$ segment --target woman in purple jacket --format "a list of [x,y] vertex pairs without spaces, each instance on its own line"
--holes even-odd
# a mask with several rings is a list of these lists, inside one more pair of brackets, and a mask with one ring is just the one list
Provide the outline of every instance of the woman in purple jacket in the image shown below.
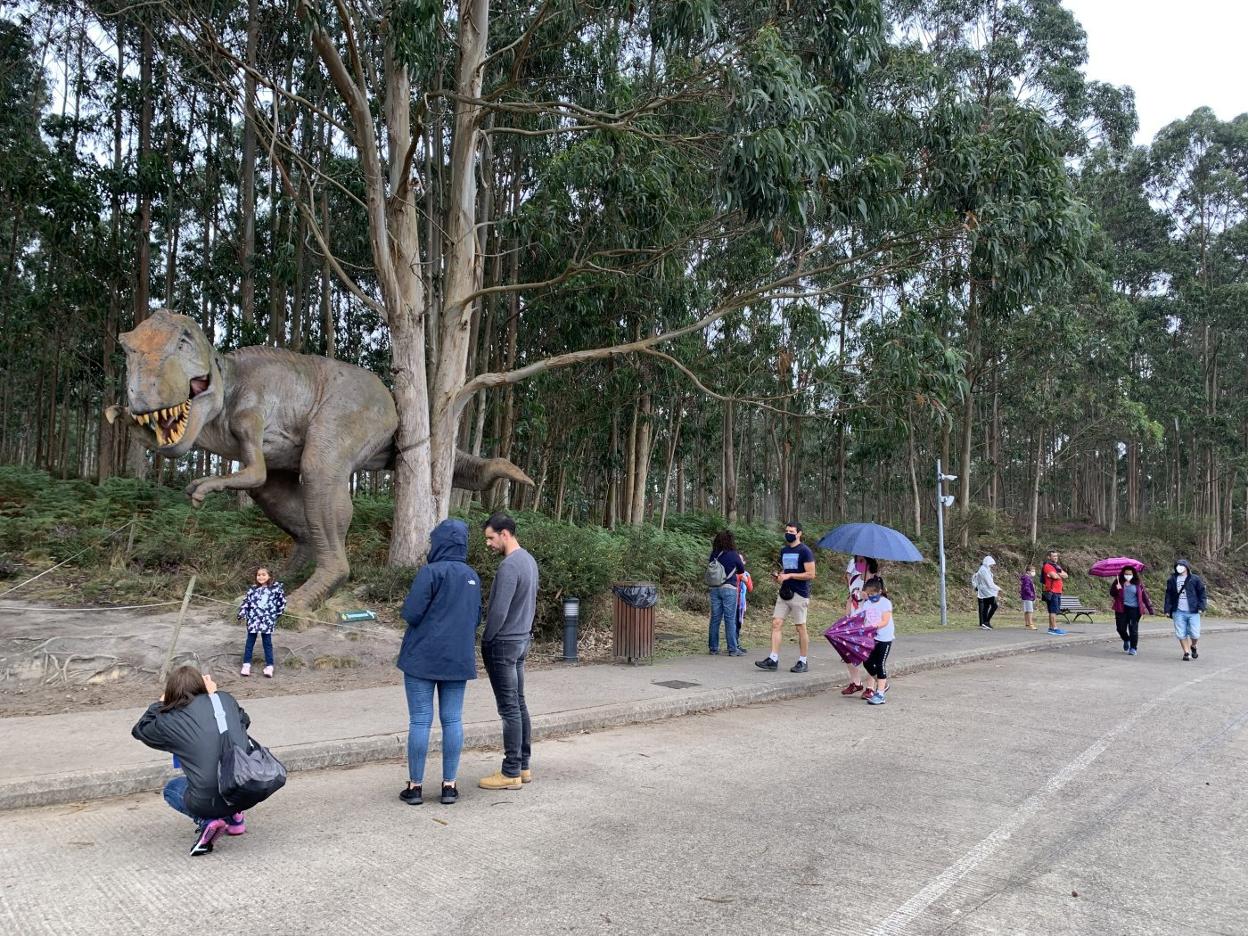
[[1138,627],[1142,612],[1152,615],[1154,611],[1143,582],[1136,570],[1125,566],[1109,589],[1118,634],[1123,640],[1123,651],[1131,655],[1136,655],[1138,644]]

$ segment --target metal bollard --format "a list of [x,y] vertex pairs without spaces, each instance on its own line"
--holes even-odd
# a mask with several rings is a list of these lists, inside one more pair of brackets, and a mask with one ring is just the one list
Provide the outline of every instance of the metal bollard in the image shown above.
[[564,629],[564,649],[563,660],[570,662],[577,662],[577,644],[579,621],[579,598],[564,598],[563,605]]

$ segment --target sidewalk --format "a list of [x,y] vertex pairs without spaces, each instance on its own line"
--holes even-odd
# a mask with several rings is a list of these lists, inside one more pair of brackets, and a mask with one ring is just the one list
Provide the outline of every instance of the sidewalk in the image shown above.
[[[526,690],[535,739],[812,694],[845,685],[845,667],[821,636],[813,637],[808,674],[789,674],[797,648],[786,643],[779,673],[762,672],[752,664],[766,654],[755,647],[743,658],[695,656],[648,666],[590,665],[534,671],[526,675]],[[130,729],[141,713],[135,709],[0,719],[0,809],[74,802],[158,789],[173,772],[168,756],[148,749],[130,737]],[[246,703],[256,737],[273,749],[291,772],[403,758],[405,753],[407,713],[398,671],[393,687],[253,699]],[[1111,622],[1072,627],[1065,638],[1019,628],[929,633],[899,638],[890,662],[890,676],[1036,651],[1102,644],[1121,650]],[[500,727],[488,682],[483,675],[468,687],[464,715],[465,747],[501,749]],[[1141,627],[1142,653],[1176,652],[1171,629],[1164,620]],[[1248,630],[1248,622],[1208,620],[1203,627],[1205,635]],[[435,751],[440,737],[435,723],[431,744]]]

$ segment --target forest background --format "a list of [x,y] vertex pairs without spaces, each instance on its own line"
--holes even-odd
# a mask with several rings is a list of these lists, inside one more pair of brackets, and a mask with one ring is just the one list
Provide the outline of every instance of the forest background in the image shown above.
[[[768,564],[778,522],[800,517],[813,533],[842,520],[873,519],[908,531],[932,557],[935,459],[959,476],[947,522],[957,570],[993,550],[1017,566],[1052,542],[1140,555],[1157,566],[1188,553],[1215,577],[1224,609],[1246,604],[1241,567],[1248,542],[1248,224],[1248,115],[1224,122],[1202,107],[1138,146],[1132,91],[1085,79],[1086,35],[1070,13],[1053,0],[773,0],[604,0],[177,3],[57,0],[7,5],[0,35],[0,465],[0,573],[24,577],[143,515],[119,574],[114,542],[91,548],[77,582],[99,601],[167,591],[169,576],[198,567],[222,590],[282,546],[255,508],[219,494],[197,515],[176,494],[193,477],[232,469],[207,453],[153,459],[101,416],[125,395],[118,334],[161,307],[192,315],[221,350],[261,343],[340,358],[376,371],[396,391],[405,456],[396,471],[359,475],[351,548],[360,598],[392,599],[423,553],[432,524],[451,511],[478,518],[487,506],[523,512],[549,570],[548,613],[562,593],[601,594],[613,578],[659,578],[696,604],[707,536],[726,523]],[[537,482],[532,489],[501,485],[472,506],[449,488],[454,446],[514,460]],[[931,607],[931,567],[924,567],[902,605]]]

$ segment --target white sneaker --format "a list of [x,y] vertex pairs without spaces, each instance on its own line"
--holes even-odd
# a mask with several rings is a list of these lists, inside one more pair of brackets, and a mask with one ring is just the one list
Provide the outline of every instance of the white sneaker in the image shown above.
[[274,667],[271,665],[266,665],[263,670],[263,675],[266,677],[273,678]]
[[250,676],[251,668],[251,663],[243,663],[240,670],[240,675],[244,677]]

